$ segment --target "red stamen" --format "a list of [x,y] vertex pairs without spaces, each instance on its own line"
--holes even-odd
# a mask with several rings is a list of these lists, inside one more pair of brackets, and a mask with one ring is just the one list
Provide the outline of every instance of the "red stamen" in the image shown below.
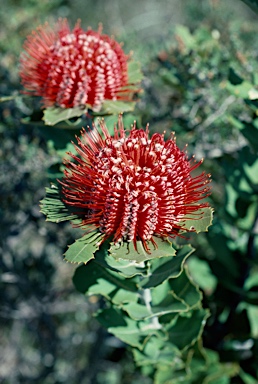
[[127,241],[132,241],[136,247],[137,240],[142,241],[144,247],[148,252],[148,242],[151,241],[155,245],[154,236],[168,237],[179,236],[178,230],[183,229],[186,216],[199,220],[201,214],[196,212],[202,208],[207,207],[209,203],[199,203],[210,194],[209,179],[210,175],[203,172],[195,177],[190,173],[202,163],[198,162],[193,165],[187,158],[185,152],[180,150],[176,145],[174,135],[165,142],[164,135],[156,133],[149,139],[147,126],[146,130],[133,128],[127,136],[120,117],[118,127],[115,131],[115,136],[111,137],[102,120],[100,124],[100,129],[105,138],[105,142],[95,126],[92,132],[82,131],[82,139],[76,138],[79,145],[75,146],[78,156],[69,154],[74,161],[65,161],[64,178],[61,182],[65,203],[74,207],[86,209],[82,217],[82,226],[90,224],[98,228],[108,239],[111,235],[115,243]]

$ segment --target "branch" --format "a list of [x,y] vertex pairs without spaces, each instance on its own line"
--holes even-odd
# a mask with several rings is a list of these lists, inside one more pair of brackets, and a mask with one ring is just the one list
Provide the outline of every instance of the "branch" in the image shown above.
[[[151,291],[148,287],[147,289],[144,289],[143,292],[142,297],[147,308],[150,314],[154,313],[152,312],[151,301],[152,303]],[[151,324],[156,328],[158,329],[162,328],[162,327],[159,322],[158,316],[154,316],[149,320],[151,320]]]
[[236,100],[235,96],[232,95],[227,98],[216,112],[212,114],[201,124],[199,125],[203,128],[207,128],[209,126],[216,120],[225,113],[228,107]]

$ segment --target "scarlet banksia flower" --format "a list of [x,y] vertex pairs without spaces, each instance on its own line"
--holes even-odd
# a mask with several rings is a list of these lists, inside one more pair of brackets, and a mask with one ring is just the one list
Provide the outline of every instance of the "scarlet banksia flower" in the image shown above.
[[129,56],[125,54],[120,44],[107,35],[101,33],[101,28],[97,31],[90,30],[84,31],[80,26],[79,21],[71,32],[66,19],[60,19],[53,29],[47,24],[39,27],[28,36],[24,44],[25,52],[21,55],[20,66],[21,81],[26,93],[42,97],[42,103],[44,107],[57,106],[64,108],[71,108],[86,104],[95,110],[99,110],[104,100],[130,100],[131,92],[128,86],[128,72],[127,74]]
[[148,252],[148,242],[156,243],[153,236],[158,236],[164,238],[176,236],[180,229],[184,229],[185,219],[201,218],[197,212],[200,208],[207,207],[209,203],[199,202],[209,195],[210,189],[207,185],[209,181],[209,175],[203,172],[196,176],[192,176],[192,171],[199,167],[202,161],[188,160],[186,153],[178,148],[173,133],[167,141],[163,134],[155,133],[150,138],[148,126],[144,129],[137,129],[135,125],[127,132],[124,128],[121,118],[112,138],[102,120],[100,124],[100,131],[95,127],[87,132],[83,129],[81,138],[77,138],[78,145],[74,145],[78,155],[70,154],[71,158],[65,162],[64,178],[61,182],[62,186],[62,193],[66,204],[73,207],[75,213],[80,212],[82,226],[91,226],[104,234],[104,239],[112,237],[114,243],[133,242],[135,246],[137,241],[141,241]]

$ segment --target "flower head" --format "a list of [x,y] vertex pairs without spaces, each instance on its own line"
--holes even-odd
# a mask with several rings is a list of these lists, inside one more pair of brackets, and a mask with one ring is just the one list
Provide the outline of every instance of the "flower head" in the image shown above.
[[28,36],[24,44],[25,52],[21,55],[20,66],[21,81],[26,93],[42,97],[43,107],[56,106],[64,108],[70,108],[87,104],[94,110],[98,110],[104,100],[130,99],[131,91],[127,89],[128,83],[127,64],[129,57],[124,52],[120,44],[107,35],[101,33],[101,28],[96,32],[90,29],[85,32],[80,26],[79,21],[71,32],[66,19],[60,19],[53,30],[48,24],[40,26]]
[[186,153],[178,148],[173,134],[166,142],[163,134],[155,133],[150,137],[148,129],[136,129],[135,124],[128,132],[124,129],[121,117],[113,137],[111,137],[103,121],[100,123],[101,133],[95,128],[91,131],[87,132],[83,129],[81,138],[77,138],[79,144],[75,147],[78,155],[69,154],[73,158],[65,162],[64,178],[61,182],[64,200],[67,205],[74,207],[74,212],[79,211],[82,218],[82,226],[90,225],[104,234],[104,238],[112,237],[114,243],[128,242],[133,241],[134,245],[140,240],[148,252],[148,241],[155,243],[153,236],[165,238],[177,235],[179,230],[184,228],[186,217],[191,218],[200,208],[207,207],[208,203],[200,203],[209,193],[210,189],[207,185],[209,181],[209,176],[203,172],[197,176],[191,176],[192,171],[200,165],[201,161],[197,163],[194,159],[188,160]]

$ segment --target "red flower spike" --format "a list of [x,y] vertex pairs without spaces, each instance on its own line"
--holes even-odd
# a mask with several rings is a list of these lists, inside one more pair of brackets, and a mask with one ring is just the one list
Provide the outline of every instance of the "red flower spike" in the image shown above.
[[[179,230],[184,228],[186,218],[202,218],[196,213],[200,208],[209,207],[208,203],[198,202],[211,194],[208,185],[210,175],[203,173],[193,177],[191,173],[202,163],[187,159],[186,153],[178,148],[173,135],[165,142],[164,135],[156,133],[149,137],[148,125],[145,129],[136,129],[135,124],[128,133],[123,126],[121,117],[113,137],[111,137],[103,121],[100,122],[101,133],[95,128],[91,131],[82,130],[82,137],[77,139],[78,143],[75,147],[78,155],[69,154],[73,160],[65,162],[64,179],[60,181],[65,204],[74,207],[74,213],[79,212],[82,218],[82,226],[91,225],[105,235],[104,239],[112,236],[114,243],[133,242],[136,248],[136,241],[140,240],[148,252],[148,241],[155,243],[153,236],[158,236],[163,238],[177,236]],[[85,209],[85,215],[80,213]]]
[[65,109],[87,104],[94,110],[99,110],[104,100],[130,100],[133,92],[125,88],[128,84],[127,63],[129,58],[122,49],[120,44],[110,37],[101,33],[101,26],[97,32],[90,29],[85,32],[80,26],[79,21],[71,32],[66,19],[60,19],[53,30],[48,24],[40,26],[28,36],[24,44],[25,52],[21,55],[20,66],[21,81],[26,93],[42,97],[43,107],[57,106]]

